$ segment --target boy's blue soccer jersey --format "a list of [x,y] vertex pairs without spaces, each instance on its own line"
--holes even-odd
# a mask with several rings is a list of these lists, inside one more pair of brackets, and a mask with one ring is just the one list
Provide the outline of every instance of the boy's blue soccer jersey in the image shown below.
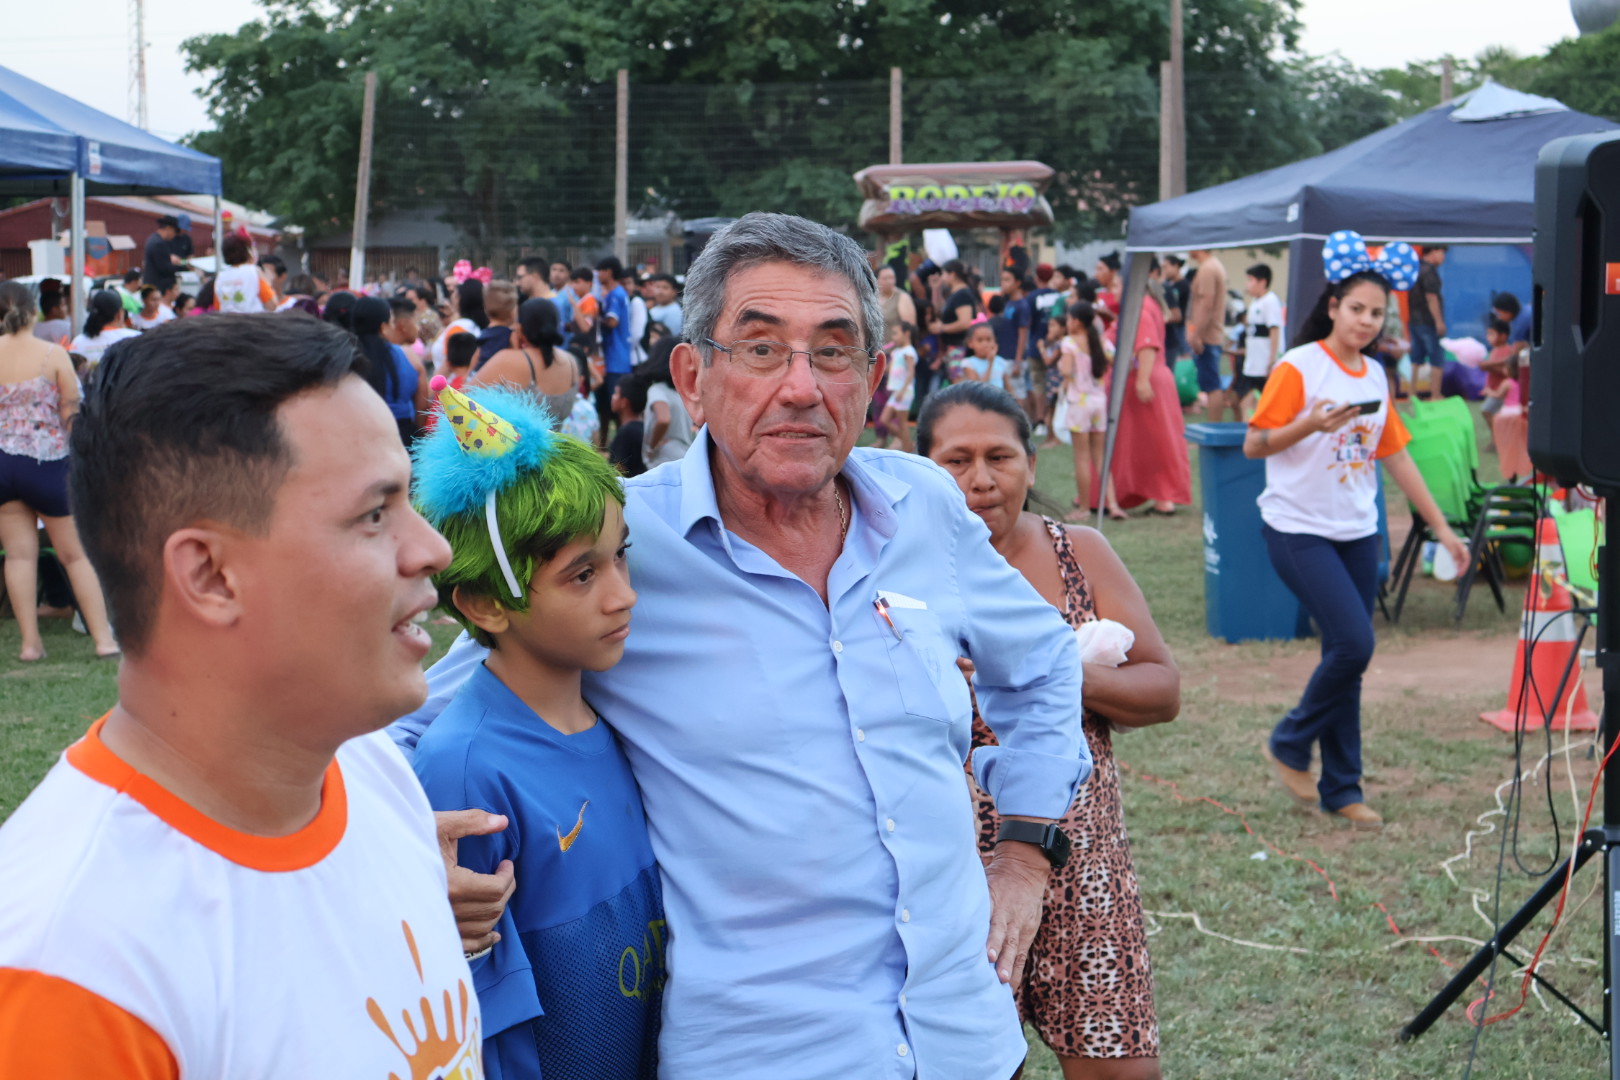
[[491,953],[471,963],[485,1027],[484,1068],[490,1080],[612,1080],[655,1077],[658,1022],[664,980],[665,930],[657,866],[649,844],[640,793],[616,738],[601,719],[588,731],[566,736],[549,725],[481,664],[421,739],[412,762],[435,811],[480,808],[508,817],[504,832],[459,840],[457,863],[480,873],[492,873],[504,858],[515,864],[516,890],[496,929],[502,936]]

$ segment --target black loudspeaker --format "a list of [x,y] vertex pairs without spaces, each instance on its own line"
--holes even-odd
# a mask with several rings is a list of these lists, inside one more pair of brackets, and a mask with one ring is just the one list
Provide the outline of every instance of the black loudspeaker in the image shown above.
[[1536,468],[1566,484],[1582,483],[1620,489],[1620,133],[1601,133],[1564,138],[1547,143],[1540,154],[1536,174],[1536,227],[1529,417],[1529,453]]

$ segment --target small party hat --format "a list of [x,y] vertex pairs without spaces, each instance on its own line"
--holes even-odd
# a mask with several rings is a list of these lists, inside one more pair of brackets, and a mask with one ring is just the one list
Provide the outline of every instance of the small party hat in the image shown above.
[[497,562],[514,597],[522,594],[510,565],[497,518],[496,495],[530,470],[543,469],[561,437],[551,429],[552,419],[544,406],[527,393],[502,387],[478,388],[479,402],[451,386],[438,375],[429,384],[437,396],[443,415],[433,432],[416,442],[412,452],[414,464],[414,499],[419,511],[435,525],[448,517],[483,510]]
[[429,388],[437,393],[443,414],[463,452],[490,457],[499,457],[512,451],[521,440],[521,436],[505,419],[488,409],[483,408],[448,383],[444,376],[434,376]]

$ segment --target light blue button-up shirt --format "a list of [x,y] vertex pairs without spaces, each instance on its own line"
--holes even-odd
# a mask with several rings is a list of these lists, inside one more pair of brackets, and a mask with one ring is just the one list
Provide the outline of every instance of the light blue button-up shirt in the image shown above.
[[[1002,744],[975,752],[973,772],[1003,814],[1062,817],[1092,767],[1080,723],[1080,663],[1073,633],[1053,607],[998,555],[949,475],[923,458],[857,448],[842,471],[854,495],[849,534],[828,581],[829,602],[759,549],[724,529],[716,502],[706,429],[684,459],[627,481],[632,580],[640,596],[623,660],[609,672],[587,676],[585,696],[618,731],[643,794],[671,932],[660,1056],[665,1080],[841,1079],[1006,1080],[1027,1052],[1011,995],[985,956],[991,908],[962,764],[970,748],[971,703],[955,659],[970,656],[982,713]],[[406,748],[483,653],[468,640],[430,671],[430,704],[394,728]],[[885,593],[893,629],[873,605]]]

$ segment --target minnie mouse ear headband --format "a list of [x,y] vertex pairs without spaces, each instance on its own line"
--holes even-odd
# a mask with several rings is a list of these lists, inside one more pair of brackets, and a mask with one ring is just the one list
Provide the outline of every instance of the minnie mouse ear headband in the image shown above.
[[496,495],[529,471],[543,467],[556,448],[559,436],[550,429],[550,418],[543,406],[526,395],[498,387],[482,388],[477,402],[449,385],[443,376],[435,376],[429,385],[436,394],[443,414],[434,431],[413,448],[416,506],[432,524],[482,507],[496,560],[513,598],[524,595],[512,568],[499,527],[496,510]]
[[1385,245],[1377,259],[1371,258],[1364,237],[1352,230],[1340,230],[1330,235],[1325,243],[1323,257],[1325,278],[1332,283],[1337,283],[1357,273],[1372,271],[1383,276],[1394,291],[1407,292],[1416,284],[1420,269],[1420,260],[1411,245],[1401,242]]

